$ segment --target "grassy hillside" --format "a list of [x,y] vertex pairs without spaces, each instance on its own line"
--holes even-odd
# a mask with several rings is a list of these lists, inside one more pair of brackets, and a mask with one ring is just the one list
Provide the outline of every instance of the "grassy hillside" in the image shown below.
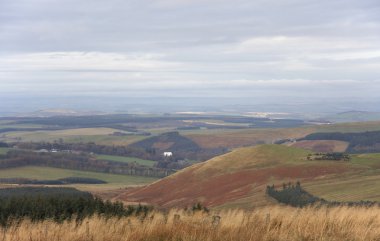
[[231,152],[221,156],[212,159],[201,165],[197,168],[197,172],[208,172],[212,170],[218,170],[218,173],[221,174],[229,173],[245,169],[263,168],[266,167],[275,166],[279,164],[294,164],[302,161],[309,152],[299,148],[289,148],[285,146],[275,145],[261,145],[256,147],[243,148],[237,149]]
[[[284,182],[295,181],[299,180],[307,190],[317,196],[331,200],[347,201],[356,200],[371,200],[380,201],[380,185],[375,185],[380,179],[380,161],[376,162],[376,156],[357,155],[350,161],[311,161],[306,158],[310,152],[299,148],[277,145],[263,145],[259,146],[237,149],[227,154],[212,159],[206,162],[189,167],[173,175],[145,187],[129,191],[119,197],[124,200],[148,202],[166,207],[191,205],[196,202],[201,202],[208,206],[215,207],[244,207],[248,208],[259,205],[266,205],[274,201],[265,196],[264,190],[266,186],[271,184],[280,185]],[[325,188],[334,184],[336,188]]]

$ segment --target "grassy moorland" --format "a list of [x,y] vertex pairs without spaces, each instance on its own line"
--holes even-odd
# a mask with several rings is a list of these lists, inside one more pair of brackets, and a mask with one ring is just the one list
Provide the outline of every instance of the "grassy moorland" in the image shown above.
[[93,217],[85,220],[79,224],[75,221],[58,224],[51,221],[37,222],[32,222],[25,220],[16,225],[0,230],[2,240],[7,241],[15,240],[20,241],[48,241],[52,240],[69,241],[114,241],[118,240],[129,241],[193,241],[197,240],[208,241],[319,241],[375,241],[380,240],[380,207],[362,208],[357,207],[309,208],[300,209],[281,206],[275,206],[268,208],[260,208],[250,212],[238,211],[223,211],[219,213],[190,213],[182,211],[173,210],[166,214],[159,212],[151,213],[145,218],[140,217],[114,218],[104,219],[106,218]]
[[253,147],[240,148],[221,156],[216,157],[206,162],[194,165],[177,172],[146,187],[127,191],[119,197],[123,200],[151,203],[169,208],[177,206],[184,206],[199,201],[210,207],[219,208],[248,208],[270,205],[274,202],[265,195],[265,189],[267,185],[275,185],[280,186],[285,182],[293,182],[300,181],[305,189],[315,195],[330,201],[358,201],[363,200],[380,201],[380,162],[377,154],[367,154],[353,155],[350,161],[314,160],[308,160],[307,157],[311,152],[300,148],[290,147],[283,145],[262,145]]

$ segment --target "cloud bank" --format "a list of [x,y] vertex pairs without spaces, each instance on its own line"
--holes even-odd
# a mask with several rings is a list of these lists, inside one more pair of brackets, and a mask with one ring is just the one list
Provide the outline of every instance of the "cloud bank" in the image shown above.
[[[203,97],[220,98],[242,98],[264,104],[276,98],[294,103],[306,102],[311,98],[316,103],[339,99],[348,103],[353,100],[363,103],[362,109],[368,101],[377,100],[380,89],[380,2],[376,0],[305,0],[239,0],[235,1],[215,0],[148,0],[144,1],[130,0],[112,0],[108,1],[92,0],[75,1],[71,0],[1,0],[0,5],[0,94],[3,100],[12,96],[47,97],[58,96],[63,97],[84,96],[151,98],[199,98]],[[347,105],[347,109],[355,107]]]

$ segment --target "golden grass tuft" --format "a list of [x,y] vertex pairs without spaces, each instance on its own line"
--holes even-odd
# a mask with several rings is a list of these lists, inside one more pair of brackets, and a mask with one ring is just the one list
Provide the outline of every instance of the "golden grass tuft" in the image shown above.
[[[224,211],[210,214],[202,213],[190,214],[183,211],[173,210],[166,214],[159,212],[153,213],[143,220],[137,217],[119,219],[115,218],[107,219],[99,217],[89,218],[78,224],[74,221],[60,224],[49,221],[35,223],[25,220],[6,229],[0,229],[0,240],[5,241],[102,241],[204,241],[309,241],[340,241],[344,240],[355,241],[375,241],[380,240],[380,207],[367,208],[359,207],[309,208],[300,209],[280,206],[268,208],[262,208],[249,212],[237,210]],[[216,219],[216,215],[221,217],[220,222]]]

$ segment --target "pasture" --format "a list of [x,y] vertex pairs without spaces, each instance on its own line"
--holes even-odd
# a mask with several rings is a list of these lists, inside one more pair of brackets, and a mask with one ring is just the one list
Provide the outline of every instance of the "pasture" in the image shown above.
[[7,153],[9,149],[10,148],[6,148],[0,147],[0,155],[3,155]]
[[85,189],[89,187],[93,188],[104,189],[108,189],[140,185],[147,184],[153,182],[158,179],[154,178],[138,176],[121,175],[93,172],[82,171],[66,169],[46,167],[30,166],[23,167],[3,169],[0,169],[0,177],[3,178],[19,178],[19,177],[31,179],[46,180],[54,180],[62,178],[72,177],[76,177],[93,178],[105,181],[108,183],[106,184],[100,184],[78,185],[73,185],[75,186],[83,187],[80,189]]
[[104,160],[114,161],[118,162],[129,163],[136,163],[140,165],[151,167],[153,167],[156,162],[155,161],[139,159],[139,158],[129,157],[110,155],[95,155],[97,159]]
[[143,136],[135,135],[117,136],[111,135],[115,132],[121,132],[117,129],[107,128],[79,128],[77,129],[54,130],[32,131],[18,131],[3,133],[0,136],[0,141],[18,141],[31,142],[29,141],[38,142],[44,141],[47,142],[51,142],[61,140],[65,142],[76,143],[83,142],[81,143],[94,142],[101,145],[127,145],[147,137]]

